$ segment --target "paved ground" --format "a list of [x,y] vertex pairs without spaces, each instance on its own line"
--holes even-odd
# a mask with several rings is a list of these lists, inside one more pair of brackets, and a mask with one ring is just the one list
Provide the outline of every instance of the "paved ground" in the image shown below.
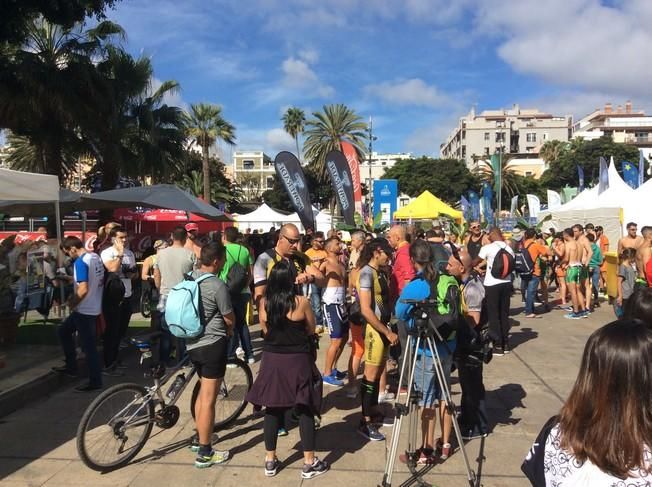
[[[163,431],[155,428],[153,436],[133,463],[123,469],[102,475],[86,468],[76,456],[75,432],[82,413],[94,396],[74,393],[69,386],[0,420],[0,484],[10,486],[44,486],[103,485],[117,486],[218,485],[222,487],[256,485],[300,485],[300,463],[297,430],[291,430],[288,437],[279,439],[279,456],[284,466],[276,478],[265,478],[262,469],[264,450],[261,419],[252,418],[250,406],[237,425],[221,434],[220,446],[231,449],[233,457],[227,465],[199,471],[192,466],[194,458],[186,446],[192,431],[192,423],[187,407],[189,397],[181,397],[182,417],[174,428]],[[515,315],[512,331],[513,354],[496,358],[486,369],[487,402],[493,431],[485,440],[475,440],[467,444],[468,456],[483,486],[522,486],[528,484],[520,472],[521,461],[545,420],[557,411],[573,384],[586,338],[593,330],[613,319],[611,307],[604,306],[588,319],[573,321],[563,319],[561,311],[554,311],[537,320],[526,320],[522,314]],[[332,472],[312,480],[303,481],[307,485],[345,485],[368,486],[377,485],[382,479],[389,442],[368,443],[354,431],[360,413],[358,401],[347,399],[341,390],[327,389],[322,427],[318,433],[318,455],[332,463]],[[461,454],[457,453],[425,475],[426,481],[443,486],[467,485]],[[404,465],[397,464],[392,485],[398,485],[408,477]],[[319,364],[323,364],[323,354],[329,339],[323,336]],[[459,402],[459,386],[454,384],[455,399]],[[405,421],[401,437],[405,439],[408,425]],[[135,358],[128,364],[136,371]],[[108,384],[121,382],[114,378]]]

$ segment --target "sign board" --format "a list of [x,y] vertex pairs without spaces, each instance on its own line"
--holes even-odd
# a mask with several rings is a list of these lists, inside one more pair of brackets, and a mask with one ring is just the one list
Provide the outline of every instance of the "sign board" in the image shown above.
[[373,181],[373,193],[374,197],[373,202],[373,215],[382,214],[382,223],[391,223],[393,215],[397,210],[398,186],[398,181],[394,179],[381,179]]

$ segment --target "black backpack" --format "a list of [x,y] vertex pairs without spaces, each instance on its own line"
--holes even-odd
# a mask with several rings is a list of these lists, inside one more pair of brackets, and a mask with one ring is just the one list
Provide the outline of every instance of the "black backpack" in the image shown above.
[[240,246],[237,257],[236,257],[227,274],[226,279],[226,284],[231,294],[239,294],[247,286],[249,279],[249,271],[238,261],[242,247]]
[[119,306],[124,299],[125,293],[125,287],[118,273],[112,272],[105,272],[105,279],[103,295],[103,306],[108,307]]
[[535,242],[531,242],[530,244],[525,247],[521,246],[520,248],[515,251],[515,255],[514,259],[515,263],[514,270],[522,277],[527,277],[531,276],[534,270],[535,265],[530,253],[529,252],[530,247]]
[[507,249],[507,243],[505,246],[500,248],[494,258],[491,270],[491,274],[494,278],[504,280],[508,279],[510,275],[514,270],[515,266],[515,258]]

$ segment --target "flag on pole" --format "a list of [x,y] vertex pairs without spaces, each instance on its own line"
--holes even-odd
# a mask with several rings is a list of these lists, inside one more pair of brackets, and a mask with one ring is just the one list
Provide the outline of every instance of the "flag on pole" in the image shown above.
[[642,150],[639,150],[639,155],[638,176],[638,186],[641,186],[644,182],[645,160],[645,158]]
[[510,214],[513,217],[516,213],[518,207],[518,203],[519,195],[516,195],[511,199]]
[[600,157],[599,176],[599,185],[598,194],[600,194],[609,188],[609,181],[608,168],[606,160],[604,157]]
[[462,195],[460,199],[460,204],[461,208],[464,218],[466,221],[470,221],[472,218],[472,214],[470,202]]
[[489,224],[493,224],[493,212],[492,205],[493,195],[493,191],[490,185],[486,181],[483,185],[482,190],[483,212],[483,216],[485,221]]
[[622,161],[621,165],[623,177],[624,182],[634,189],[638,188],[639,178],[638,169],[631,163],[627,161]]
[[500,166],[500,155],[495,153],[491,157],[491,166],[493,171],[494,179],[493,189],[495,193],[498,193],[501,185],[502,168]]
[[583,191],[585,186],[585,180],[583,168],[579,165],[577,165],[577,169],[579,182],[579,192]]
[[470,205],[471,213],[471,220],[480,221],[480,199],[478,194],[474,191],[468,191],[468,200]]
[[561,199],[561,195],[557,192],[552,190],[547,190],[547,195],[548,209],[551,210],[558,208],[562,205]]
[[528,205],[529,215],[530,218],[537,218],[540,211],[540,200],[536,195],[528,194],[526,196]]

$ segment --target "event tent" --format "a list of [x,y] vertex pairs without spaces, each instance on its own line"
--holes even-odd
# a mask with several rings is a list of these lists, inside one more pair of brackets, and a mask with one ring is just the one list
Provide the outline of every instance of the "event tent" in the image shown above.
[[290,222],[295,223],[299,220],[295,213],[293,218],[289,215],[273,209],[265,203],[263,203],[255,210],[249,213],[234,216],[235,220],[237,221],[239,230],[244,231],[248,229],[254,230],[261,230],[268,231],[271,226],[278,228],[283,224]]
[[428,191],[426,190],[412,202],[396,211],[394,214],[394,219],[399,220],[428,219],[436,218],[443,214],[448,216],[456,220],[461,220],[463,215],[461,211],[456,210],[448,205]]
[[[25,217],[34,217],[55,215],[55,207],[50,201],[36,200],[15,200],[0,200],[0,213]],[[66,214],[75,211],[75,205],[79,202],[82,195],[80,193],[63,188],[59,189],[59,203],[62,214]]]

